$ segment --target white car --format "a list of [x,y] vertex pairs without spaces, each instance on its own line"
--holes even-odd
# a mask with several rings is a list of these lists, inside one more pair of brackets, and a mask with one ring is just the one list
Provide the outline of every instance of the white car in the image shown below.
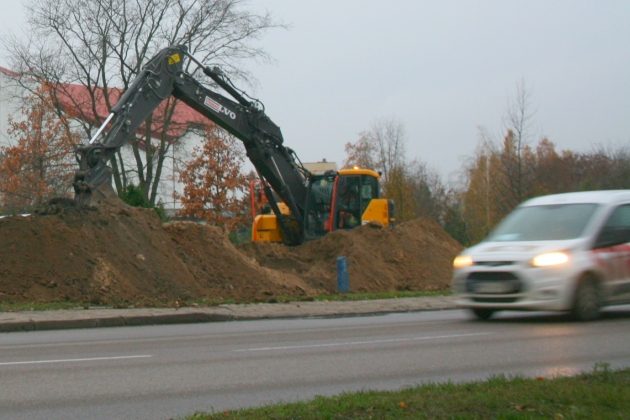
[[469,308],[478,319],[488,319],[498,310],[539,310],[568,311],[578,320],[593,320],[599,316],[601,307],[614,304],[630,303],[630,190],[609,190],[558,194],[534,198],[523,203],[504,219],[489,236],[480,243],[464,251],[454,259],[453,289],[458,307]]

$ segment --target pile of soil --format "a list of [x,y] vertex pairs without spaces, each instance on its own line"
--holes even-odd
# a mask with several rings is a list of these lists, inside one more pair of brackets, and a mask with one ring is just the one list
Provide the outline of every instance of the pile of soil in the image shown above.
[[401,291],[412,290],[442,290],[449,287],[452,273],[452,260],[461,249],[461,245],[453,239],[434,221],[427,219],[416,219],[389,228],[367,225],[348,231],[335,231],[322,238],[297,247],[289,248],[279,244],[261,244],[251,243],[240,247],[245,253],[254,257],[260,265],[284,273],[296,275],[302,279],[311,287],[333,294],[337,289],[336,261],[339,256],[346,257],[351,290],[357,292]]
[[418,220],[401,224],[390,230],[365,226],[351,231],[335,232],[321,239],[292,248],[277,244],[251,244],[238,248],[231,244],[225,232],[215,227],[188,222],[162,223],[152,210],[133,208],[118,204],[88,208],[66,207],[49,214],[0,218],[0,303],[70,301],[96,305],[143,306],[181,305],[205,299],[213,302],[230,301],[271,301],[278,296],[310,296],[336,290],[336,258],[343,254],[348,260],[352,291],[411,290],[441,289],[448,286],[452,258],[461,248],[438,225],[426,220]]

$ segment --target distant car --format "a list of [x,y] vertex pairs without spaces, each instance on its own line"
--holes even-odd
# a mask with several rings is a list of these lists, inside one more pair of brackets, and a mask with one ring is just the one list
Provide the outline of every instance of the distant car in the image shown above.
[[523,203],[504,219],[489,236],[480,243],[464,251],[454,259],[453,288],[458,306],[470,309],[477,318],[486,320],[499,310],[545,310],[570,312],[575,319],[585,321],[598,318],[602,307],[608,305],[630,303],[630,190],[610,190],[559,194],[533,198]]

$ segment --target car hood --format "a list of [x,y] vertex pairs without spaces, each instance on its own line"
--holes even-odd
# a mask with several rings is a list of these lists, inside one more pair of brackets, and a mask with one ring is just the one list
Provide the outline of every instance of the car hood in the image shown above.
[[548,241],[498,242],[494,242],[490,241],[481,243],[464,251],[463,253],[472,257],[476,261],[517,261],[531,258],[542,253],[554,251],[575,249],[584,243],[584,239],[573,239],[571,240]]

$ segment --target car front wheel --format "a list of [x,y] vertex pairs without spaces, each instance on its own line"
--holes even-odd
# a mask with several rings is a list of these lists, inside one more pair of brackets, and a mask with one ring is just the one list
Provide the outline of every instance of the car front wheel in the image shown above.
[[588,277],[584,277],[579,283],[576,289],[574,297],[573,305],[571,310],[571,314],[574,319],[580,321],[589,321],[597,319],[600,315],[601,305],[601,295],[598,283],[592,278]]
[[475,318],[481,320],[486,320],[490,319],[495,312],[495,310],[490,308],[472,308],[471,311]]

